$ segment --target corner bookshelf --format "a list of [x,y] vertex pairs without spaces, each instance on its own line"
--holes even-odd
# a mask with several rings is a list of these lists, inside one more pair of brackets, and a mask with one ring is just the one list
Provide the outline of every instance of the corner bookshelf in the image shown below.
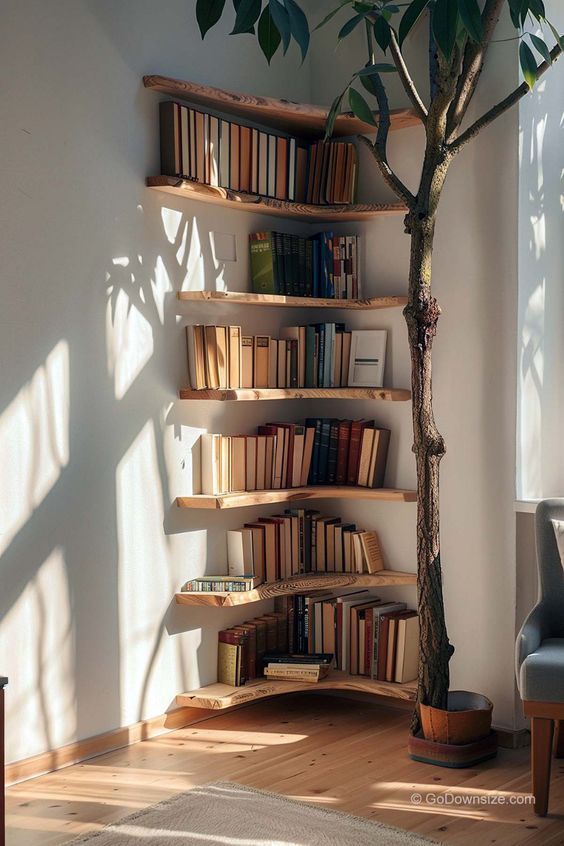
[[[146,177],[147,188],[183,199],[207,203],[234,210],[268,215],[311,224],[369,220],[384,216],[405,214],[407,208],[401,203],[308,204],[276,199],[214,186],[178,176],[157,175]],[[143,84],[148,89],[223,114],[230,115],[306,139],[323,138],[327,108],[241,93],[158,75],[143,77]],[[177,695],[177,705],[215,710],[228,708],[265,698],[305,690],[350,690],[409,702],[415,699],[416,683],[391,683],[332,670],[328,676],[315,684],[284,680],[256,679],[241,687],[213,684]],[[177,605],[222,608],[236,607],[284,596],[317,593],[342,587],[415,586],[417,574],[383,569],[376,573],[309,573],[261,585],[253,590],[243,592],[175,593]],[[330,485],[259,491],[243,491],[213,496],[197,494],[177,497],[176,504],[179,509],[218,510],[317,500],[363,500],[414,504],[417,492],[411,490]],[[222,291],[178,291],[178,303],[237,306],[369,311],[406,307],[406,296],[384,296],[348,300]],[[316,388],[194,390],[190,388],[180,388],[179,398],[186,401],[247,401],[325,399],[407,402],[412,398],[409,390],[394,388]],[[334,135],[341,137],[374,132],[374,127],[360,120],[351,113],[343,113],[335,119]],[[412,111],[403,109],[391,112],[391,130],[396,131],[419,125],[420,121]]]

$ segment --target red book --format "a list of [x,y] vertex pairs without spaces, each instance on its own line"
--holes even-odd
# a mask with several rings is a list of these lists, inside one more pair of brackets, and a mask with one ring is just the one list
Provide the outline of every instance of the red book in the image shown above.
[[337,485],[345,485],[347,482],[347,477],[350,437],[351,435],[351,420],[345,420],[339,422],[338,430],[337,453],[336,478],[335,481]]
[[362,434],[365,428],[374,426],[373,421],[360,420],[352,421],[350,433],[350,440],[347,471],[347,485],[356,485],[358,480],[358,472],[360,457],[360,451],[362,438]]
[[247,678],[252,679],[257,678],[257,631],[254,626],[247,624],[242,624],[233,627],[232,631],[242,633],[248,637],[248,674]]

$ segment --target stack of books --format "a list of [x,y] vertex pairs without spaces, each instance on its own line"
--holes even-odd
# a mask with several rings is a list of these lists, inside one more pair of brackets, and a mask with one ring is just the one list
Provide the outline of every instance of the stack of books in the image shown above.
[[331,232],[321,232],[307,238],[292,234],[269,231],[250,234],[250,257],[252,284],[254,293],[337,299],[357,299],[362,297],[361,288],[359,235],[335,235]]
[[358,169],[356,148],[352,143],[340,141],[309,143],[285,134],[267,131],[232,120],[228,120],[174,101],[160,102],[161,171],[164,175],[177,176],[210,185],[282,200],[323,204],[347,204],[354,201]]
[[235,578],[230,575],[211,575],[194,578],[188,581],[181,588],[182,592],[202,593],[235,592],[245,592],[250,591],[259,586],[261,581],[255,577],[239,576]]
[[[239,580],[253,578],[259,583],[263,581],[272,582],[308,573],[377,573],[385,567],[377,532],[357,529],[356,524],[344,522],[338,517],[323,516],[317,511],[306,509],[287,509],[281,514],[247,523],[241,528],[227,531],[228,576],[237,584]],[[229,590],[223,586],[220,590]]]
[[264,668],[264,676],[269,679],[274,680],[297,681],[311,683],[315,683],[327,677],[334,657],[330,654],[310,655],[290,655],[278,655],[270,656]]
[[250,680],[262,675],[265,656],[270,653],[283,654],[288,652],[288,617],[287,610],[266,614],[225,630],[218,632],[218,681],[227,685],[239,686]]
[[276,490],[311,485],[349,485],[376,488],[383,486],[390,434],[390,430],[377,428],[374,420],[344,420],[321,418],[309,418],[302,424],[273,422],[258,427],[257,435],[227,435],[207,433],[201,436],[201,493],[216,496],[227,493],[260,490]]
[[382,387],[383,383],[387,334],[386,330],[347,330],[344,323],[316,323],[307,325],[282,327],[279,339],[264,335],[243,335],[239,326],[215,325],[191,325],[186,327],[190,384],[194,390],[240,388],[305,388]]
[[290,650],[305,654],[322,651],[335,653],[335,668],[354,675],[364,675],[383,681],[405,683],[417,677],[419,641],[419,618],[415,611],[407,609],[404,602],[385,602],[366,591],[355,592],[281,598],[285,604],[289,619]]

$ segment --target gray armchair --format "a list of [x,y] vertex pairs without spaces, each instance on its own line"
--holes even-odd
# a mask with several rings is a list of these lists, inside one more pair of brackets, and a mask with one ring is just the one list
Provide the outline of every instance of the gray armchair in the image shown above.
[[564,499],[550,499],[539,503],[535,516],[536,547],[539,576],[539,600],[526,619],[516,640],[516,674],[525,714],[531,718],[532,787],[535,800],[535,812],[542,816],[547,814],[554,729],[556,723],[557,732],[555,753],[559,757],[564,756],[564,573],[552,521],[564,521]]

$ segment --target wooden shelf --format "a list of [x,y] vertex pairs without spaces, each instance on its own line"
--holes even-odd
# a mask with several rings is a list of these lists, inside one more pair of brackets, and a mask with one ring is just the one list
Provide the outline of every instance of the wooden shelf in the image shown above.
[[269,400],[314,399],[363,399],[387,401],[408,401],[411,397],[410,390],[398,389],[370,388],[292,388],[280,389],[276,388],[220,389],[216,390],[206,389],[197,390],[189,388],[179,390],[179,397],[183,400],[218,401],[246,401]]
[[210,291],[179,291],[176,298],[181,301],[202,302],[269,307],[308,308],[322,308],[356,310],[374,310],[403,307],[407,304],[407,296],[398,296],[378,297],[357,300],[333,299],[238,292]]
[[[239,93],[157,75],[143,76],[144,87],[221,112],[236,115],[259,124],[276,128],[282,131],[302,137],[323,137],[328,110],[324,107],[297,103],[285,100]],[[363,133],[374,134],[375,126],[363,122],[349,112],[340,115],[336,118],[333,136],[349,136]],[[420,124],[419,118],[411,110],[404,109],[391,111],[391,130],[397,130]]]
[[414,701],[416,693],[416,681],[401,684],[377,681],[360,675],[349,675],[340,671],[332,670],[328,677],[316,683],[260,679],[254,680],[243,686],[238,687],[217,683],[178,695],[175,703],[180,706],[219,710],[259,700],[265,698],[296,692],[323,690],[350,690],[407,701]]
[[154,176],[147,178],[146,183],[149,188],[165,192],[181,198],[207,202],[233,209],[311,222],[361,221],[384,215],[405,214],[407,207],[398,203],[324,205],[316,205],[278,200],[218,187],[170,176]]
[[207,509],[219,509],[236,508],[285,502],[324,499],[358,499],[403,502],[416,502],[416,492],[411,490],[379,488],[374,489],[363,487],[330,485],[328,486],[313,486],[285,489],[228,493],[215,496],[202,494],[185,497],[177,497],[176,501],[178,508]]
[[352,586],[365,587],[378,587],[392,585],[415,585],[417,580],[416,574],[389,570],[383,570],[373,574],[329,573],[309,573],[278,581],[264,584],[250,591],[232,592],[178,592],[175,596],[176,603],[182,605],[216,607],[232,607],[287,595],[296,595],[321,590],[330,590]]

